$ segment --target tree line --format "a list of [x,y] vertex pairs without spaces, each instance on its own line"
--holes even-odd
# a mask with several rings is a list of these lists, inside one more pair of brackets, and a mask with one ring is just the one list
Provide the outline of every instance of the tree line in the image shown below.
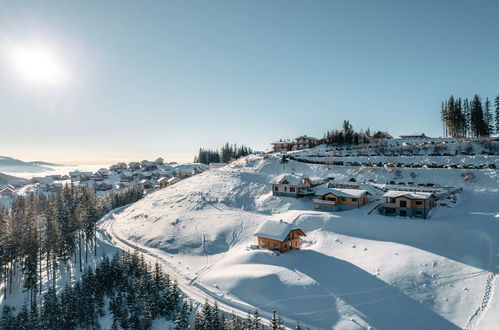
[[356,145],[364,143],[369,143],[371,134],[369,128],[365,131],[354,131],[352,124],[348,120],[344,120],[341,131],[337,129],[335,130],[327,131],[324,136],[323,141],[325,144],[332,145]]
[[36,303],[37,294],[41,294],[43,273],[42,262],[45,262],[45,275],[54,290],[56,289],[57,268],[59,264],[67,264],[73,257],[75,266],[79,264],[81,272],[83,268],[83,254],[87,263],[88,255],[93,251],[96,255],[96,226],[99,219],[110,210],[139,200],[143,195],[143,187],[136,185],[113,193],[105,197],[100,197],[89,187],[77,187],[68,184],[50,195],[35,193],[15,198],[10,209],[0,207],[0,280],[3,284],[3,294],[5,299],[12,290],[13,278],[17,269],[20,269],[23,280],[23,288],[27,293],[30,307]]
[[443,135],[457,138],[470,137],[486,137],[499,132],[499,95],[495,98],[494,103],[495,109],[492,109],[492,104],[488,97],[486,97],[484,103],[479,95],[474,95],[472,100],[457,98],[451,95],[448,100],[442,102],[441,111],[441,118],[443,125]]
[[[143,256],[137,253],[120,252],[114,255],[111,260],[105,255],[95,269],[87,268],[81,278],[72,285],[66,285],[59,294],[54,288],[49,288],[41,300],[30,307],[25,303],[17,314],[14,308],[4,304],[0,319],[0,328],[4,330],[15,330],[24,329],[28,330],[77,329],[101,329],[100,318],[109,315],[111,320],[110,330],[126,329],[135,330],[148,330],[152,328],[153,321],[163,319],[174,323],[175,329],[216,330],[284,330],[283,321],[274,310],[268,326],[262,321],[258,309],[244,318],[220,310],[216,302],[212,305],[207,302],[193,315],[193,304],[184,295],[168,274],[164,272],[157,262],[153,267],[145,261]],[[302,329],[299,320],[295,329]]]
[[201,148],[196,156],[195,155],[194,162],[197,163],[203,163],[207,164],[221,162],[228,163],[233,160],[255,153],[252,149],[243,145],[239,146],[232,144],[227,143],[218,150],[205,149]]

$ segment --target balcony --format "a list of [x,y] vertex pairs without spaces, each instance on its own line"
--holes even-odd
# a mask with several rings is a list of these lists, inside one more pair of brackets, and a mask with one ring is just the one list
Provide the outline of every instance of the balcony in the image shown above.
[[314,198],[313,203],[317,205],[328,206],[334,206],[336,205],[336,201],[329,200],[315,199]]

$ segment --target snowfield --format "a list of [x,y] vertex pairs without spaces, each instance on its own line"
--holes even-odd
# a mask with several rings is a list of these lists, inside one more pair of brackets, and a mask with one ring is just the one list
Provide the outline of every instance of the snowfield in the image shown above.
[[[292,328],[297,320],[314,329],[497,329],[499,322],[499,282],[497,275],[499,267],[499,173],[494,170],[467,170],[475,175],[471,182],[463,181],[463,170],[451,169],[378,168],[313,165],[292,161],[283,164],[274,156],[249,156],[221,169],[213,169],[151,194],[140,201],[110,216],[101,226],[101,230],[118,242],[140,250],[158,259],[181,279],[182,290],[200,300],[208,297],[219,302],[226,310],[252,311],[257,307],[267,319],[274,308],[283,316],[286,325]],[[370,214],[382,192],[371,189],[370,203],[359,209],[335,213],[315,211],[310,198],[298,199],[272,196],[270,183],[280,174],[292,172],[319,178],[334,177],[336,181],[346,181],[353,177],[359,182],[373,180],[381,184],[391,180],[430,183],[463,188],[463,192],[433,210],[428,220],[380,216],[375,211]],[[301,249],[281,254],[257,248],[253,233],[262,222],[271,219],[292,222],[306,232]],[[189,285],[205,296],[188,290]]]

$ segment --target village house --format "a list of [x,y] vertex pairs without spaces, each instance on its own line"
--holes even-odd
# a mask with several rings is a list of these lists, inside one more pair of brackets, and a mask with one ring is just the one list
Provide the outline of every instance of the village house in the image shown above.
[[129,171],[125,171],[119,175],[121,176],[119,177],[120,181],[125,182],[129,182],[133,180],[133,173]]
[[410,134],[401,134],[398,136],[402,139],[420,139],[429,138],[423,133],[412,133]]
[[317,189],[316,194],[315,192],[316,197],[313,201],[314,205],[317,209],[328,211],[341,211],[354,208],[359,208],[367,203],[369,193],[365,190],[357,189],[342,189],[328,188],[324,187]]
[[176,177],[171,177],[173,178],[169,178],[167,181],[168,185],[172,185],[177,183],[181,181],[180,179]]
[[94,183],[94,190],[99,191],[105,191],[110,190],[113,188],[113,184],[110,182],[106,180],[104,181]]
[[160,177],[157,181],[159,188],[164,188],[168,186],[169,185],[168,182],[169,178],[167,177]]
[[395,191],[389,191],[383,195],[384,201],[378,207],[380,214],[407,217],[416,217],[427,218],[431,209],[436,205],[436,198],[433,193],[425,192]]
[[265,248],[271,250],[277,250],[281,252],[285,252],[294,249],[300,249],[301,243],[301,236],[307,236],[301,229],[294,225],[283,221],[277,221],[267,220],[259,226],[254,234],[257,238],[259,248]]
[[374,140],[378,140],[393,139],[393,136],[388,133],[389,132],[383,131],[377,131],[372,135],[372,139]]
[[297,198],[305,196],[313,195],[313,191],[311,190],[312,182],[310,178],[297,175],[293,174],[282,174],[276,178],[276,182],[272,183],[272,188],[273,196],[293,197]]
[[309,149],[317,145],[319,141],[320,140],[314,137],[309,137],[306,135],[304,135],[299,137],[295,138],[295,143],[293,147],[293,150],[300,150]]
[[164,161],[164,159],[160,157],[158,158],[153,162],[157,165],[163,165]]
[[150,189],[154,188],[154,184],[150,181],[146,179],[142,179],[142,180],[138,182],[143,186],[143,188],[147,190]]
[[154,162],[149,161],[145,160],[142,160],[140,164],[142,169],[147,170],[145,171],[150,171],[156,168],[157,166],[158,165]]
[[273,142],[271,143],[273,147],[273,151],[276,153],[281,152],[279,153],[284,153],[288,151],[291,151],[296,141],[290,140],[281,141],[283,140],[275,142]]
[[131,162],[128,164],[128,168],[131,170],[136,170],[140,169],[141,165],[139,162]]

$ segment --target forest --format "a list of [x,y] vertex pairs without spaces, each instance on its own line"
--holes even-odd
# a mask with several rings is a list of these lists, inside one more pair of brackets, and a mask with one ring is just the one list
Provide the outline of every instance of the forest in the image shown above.
[[227,143],[218,150],[205,149],[201,148],[196,156],[195,155],[194,162],[197,163],[203,163],[207,164],[220,162],[227,163],[234,160],[248,155],[254,153],[252,149],[243,145],[239,146],[232,144]]
[[492,108],[492,103],[487,96],[484,102],[479,95],[474,95],[471,101],[466,98],[457,98],[450,96],[448,100],[442,102],[441,109],[441,118],[443,126],[443,136],[460,138],[465,137],[486,137],[499,132],[499,94],[494,101],[494,111]]

